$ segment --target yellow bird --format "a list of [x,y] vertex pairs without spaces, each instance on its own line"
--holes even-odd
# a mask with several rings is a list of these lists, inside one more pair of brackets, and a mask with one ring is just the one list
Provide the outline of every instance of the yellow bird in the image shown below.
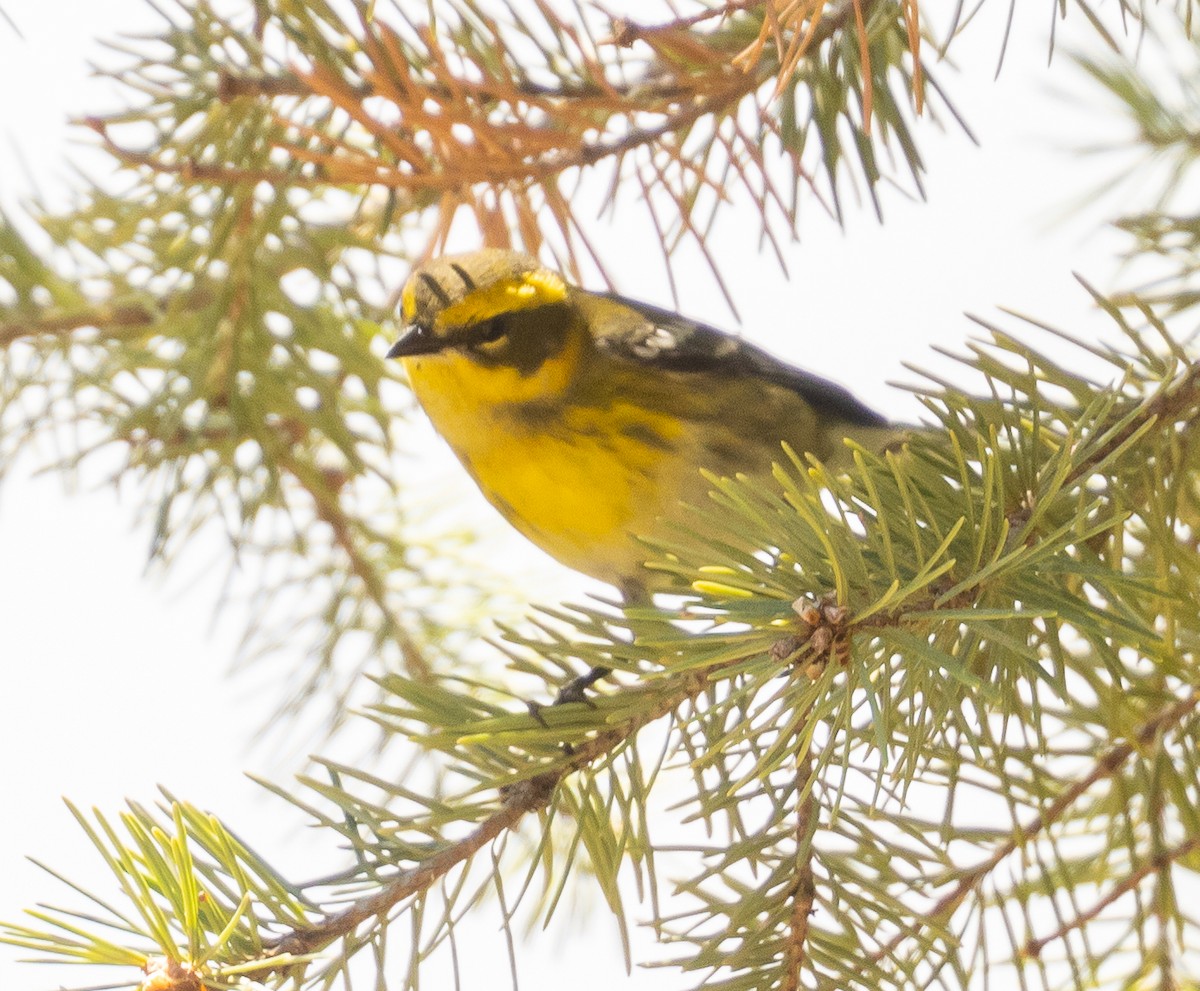
[[402,359],[414,393],[432,422],[491,503],[526,537],[567,566],[621,588],[629,598],[662,588],[662,576],[644,568],[649,549],[634,538],[667,536],[667,524],[687,521],[686,505],[704,505],[709,487],[700,470],[768,478],[772,463],[784,459],[781,442],[835,464],[848,456],[844,437],[878,450],[903,433],[838,385],[789,365],[738,338],[670,312],[612,294],[579,289],[529,255],[509,250],[490,249],[436,259],[414,270],[403,291],[400,311],[405,330],[387,356]]

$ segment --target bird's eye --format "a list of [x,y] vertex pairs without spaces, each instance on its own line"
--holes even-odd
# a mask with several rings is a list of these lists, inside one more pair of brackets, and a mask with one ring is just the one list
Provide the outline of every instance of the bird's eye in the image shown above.
[[477,325],[475,332],[476,342],[484,344],[494,343],[506,335],[506,331],[500,320],[496,319]]

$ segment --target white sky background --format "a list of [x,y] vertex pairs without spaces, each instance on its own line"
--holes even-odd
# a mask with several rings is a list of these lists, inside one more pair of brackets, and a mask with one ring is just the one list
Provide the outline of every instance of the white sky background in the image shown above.
[[[298,724],[275,752],[253,747],[253,735],[278,699],[260,673],[227,674],[241,626],[236,614],[212,624],[221,547],[195,553],[167,580],[144,574],[151,527],[132,518],[141,495],[95,484],[71,493],[57,477],[32,477],[28,458],[0,487],[0,764],[5,801],[0,807],[0,919],[14,920],[37,900],[69,905],[74,897],[23,859],[27,853],[111,895],[114,888],[60,798],[116,814],[127,797],[152,803],[158,783],[220,815],[253,844],[294,860],[301,820],[242,776],[249,769],[281,781],[302,767],[298,756],[319,747]],[[918,140],[927,162],[927,203],[883,189],[885,224],[846,197],[847,229],[842,233],[810,202],[786,283],[772,260],[757,257],[755,229],[728,217],[722,259],[749,337],[814,370],[837,378],[869,402],[896,416],[916,416],[916,405],[902,392],[884,387],[886,380],[915,381],[900,362],[926,363],[953,374],[953,365],[933,359],[931,344],[956,348],[977,331],[962,312],[992,316],[1002,304],[1089,336],[1108,330],[1070,274],[1077,270],[1101,287],[1113,288],[1120,237],[1100,222],[1133,205],[1105,196],[1082,211],[1067,211],[1116,172],[1113,159],[1079,157],[1072,150],[1129,133],[1127,125],[1112,126],[1111,104],[1064,56],[1072,41],[1099,50],[1080,15],[1059,29],[1059,56],[1046,67],[1051,2],[1020,4],[1003,73],[993,82],[1006,3],[992,0],[954,52],[963,76],[943,65],[938,74],[981,141],[977,149],[957,130],[919,126]],[[114,108],[116,87],[87,76],[87,60],[105,57],[95,39],[158,25],[139,0],[0,0],[24,38],[0,22],[0,201],[7,211],[36,189],[56,201],[72,180],[66,157],[107,170],[104,158],[81,149],[65,118]],[[575,988],[687,986],[686,978],[652,971],[626,978],[612,926],[599,905],[586,942],[537,933],[518,951],[522,986],[537,990],[567,975]],[[671,300],[657,251],[612,228],[597,239],[620,291],[668,306]],[[0,987],[7,991],[79,983],[82,974],[16,964],[18,951],[0,947]],[[733,324],[704,268],[679,266],[688,315]],[[507,985],[503,940],[490,929],[474,964],[492,987]],[[554,598],[562,571],[530,553],[532,600]],[[466,513],[491,514],[440,451],[433,472],[451,479]],[[517,550],[521,539],[504,533],[496,539]],[[925,6],[937,22],[950,6]],[[287,664],[276,662],[268,673],[279,678]],[[643,941],[643,958],[657,954]]]

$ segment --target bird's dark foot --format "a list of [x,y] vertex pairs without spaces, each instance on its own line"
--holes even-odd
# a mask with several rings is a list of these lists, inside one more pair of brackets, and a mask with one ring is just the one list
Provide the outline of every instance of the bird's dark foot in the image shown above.
[[[526,702],[527,709],[532,718],[544,728],[549,729],[549,725],[542,713],[548,706],[535,702]],[[570,757],[575,753],[574,747],[569,743],[565,742],[560,744],[560,748],[565,756]],[[552,704],[559,704],[557,701]]]
[[542,703],[530,701],[526,703],[527,709],[532,718],[544,728],[548,728],[548,725],[541,711],[546,707]]
[[593,704],[587,695],[587,689],[613,672],[611,668],[597,666],[569,683],[560,690],[553,705],[560,705],[572,702],[581,702],[589,705]]

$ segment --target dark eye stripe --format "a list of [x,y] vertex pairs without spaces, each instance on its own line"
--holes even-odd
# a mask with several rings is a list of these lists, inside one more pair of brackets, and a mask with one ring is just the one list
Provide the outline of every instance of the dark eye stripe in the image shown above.
[[460,277],[468,291],[474,291],[477,287],[473,280],[464,268],[460,265],[456,263],[451,263],[451,267]]
[[420,273],[420,278],[435,296],[436,295],[443,305],[447,307],[451,305],[451,298],[433,277],[427,273]]

